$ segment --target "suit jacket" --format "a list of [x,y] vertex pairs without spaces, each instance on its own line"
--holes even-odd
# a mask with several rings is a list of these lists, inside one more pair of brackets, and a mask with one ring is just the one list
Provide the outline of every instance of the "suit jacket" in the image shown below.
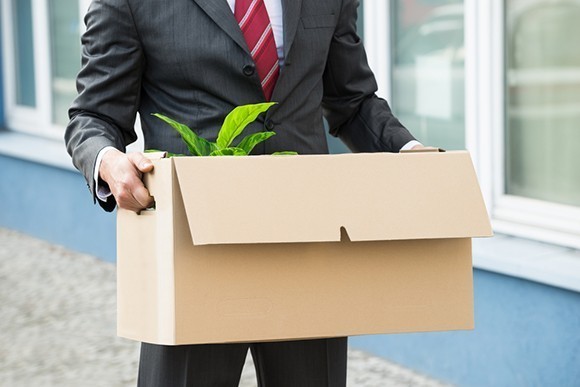
[[[85,174],[90,189],[94,192],[93,172],[97,154],[104,146],[113,146],[120,150],[137,138],[133,128],[137,111],[140,115],[146,148],[161,149],[177,153],[188,153],[177,132],[150,114],[158,112],[184,123],[207,139],[214,140],[226,114],[238,105],[265,101],[252,58],[234,16],[225,0],[93,0],[85,19],[87,29],[82,38],[82,67],[77,80],[78,96],[69,110],[70,120],[65,136],[67,147],[76,167]],[[278,134],[256,148],[256,153],[269,153],[281,150],[292,150],[304,154],[328,153],[322,116],[327,118],[331,134],[340,137],[354,152],[397,151],[407,142],[414,139],[392,114],[387,102],[376,96],[376,81],[367,63],[365,51],[356,30],[358,0],[282,0],[283,9],[285,61],[271,99],[279,103],[248,128],[248,133],[273,129]],[[111,210],[114,203],[109,202],[104,208]]]

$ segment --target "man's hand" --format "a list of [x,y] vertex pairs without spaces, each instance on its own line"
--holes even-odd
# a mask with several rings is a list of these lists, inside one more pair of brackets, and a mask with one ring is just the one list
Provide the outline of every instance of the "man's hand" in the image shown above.
[[104,154],[100,165],[99,174],[100,178],[107,183],[119,207],[125,209],[138,213],[142,210],[149,207],[153,204],[153,199],[143,184],[141,179],[143,173],[150,172],[153,168],[153,163],[140,152],[126,154],[115,149],[111,149]]

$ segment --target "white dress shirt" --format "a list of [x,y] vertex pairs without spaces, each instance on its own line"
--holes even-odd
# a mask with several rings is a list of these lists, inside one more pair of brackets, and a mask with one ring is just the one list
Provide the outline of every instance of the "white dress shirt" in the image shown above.
[[[281,0],[264,0],[265,4],[272,28],[277,49],[277,52],[280,64],[280,67],[282,67],[284,63],[283,29],[283,14]],[[232,12],[235,12],[235,0],[227,0]]]

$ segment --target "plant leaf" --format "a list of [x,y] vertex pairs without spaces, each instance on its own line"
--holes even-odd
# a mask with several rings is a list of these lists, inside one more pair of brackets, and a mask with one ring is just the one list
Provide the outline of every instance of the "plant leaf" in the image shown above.
[[239,106],[232,110],[226,117],[220,130],[216,141],[218,149],[228,148],[236,137],[244,130],[247,125],[256,120],[259,115],[267,110],[272,106],[276,104],[275,102],[252,104]]
[[199,136],[188,127],[168,117],[158,113],[151,114],[162,120],[174,128],[179,133],[186,144],[190,152],[195,156],[207,156],[217,148],[215,143],[212,143]]
[[247,156],[247,154],[244,149],[243,149],[236,147],[228,147],[230,148],[218,149],[213,151],[210,155],[211,156]]
[[298,155],[298,153],[293,151],[278,151],[280,152],[275,152],[271,154],[277,156],[282,155]]
[[244,150],[248,155],[253,150],[256,145],[270,138],[276,134],[275,132],[261,132],[246,136],[239,144],[238,147]]

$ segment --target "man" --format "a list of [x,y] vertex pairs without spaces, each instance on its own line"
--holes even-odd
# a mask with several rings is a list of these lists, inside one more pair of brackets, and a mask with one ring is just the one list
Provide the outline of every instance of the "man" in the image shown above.
[[[110,211],[116,206],[137,212],[151,205],[152,199],[141,181],[141,175],[152,170],[152,164],[140,153],[124,154],[125,146],[137,139],[133,129],[136,112],[140,113],[146,148],[161,149],[176,153],[188,153],[177,132],[150,114],[162,113],[186,124],[207,139],[214,140],[225,115],[236,106],[268,100],[279,102],[248,128],[249,133],[274,129],[277,135],[259,146],[256,153],[292,150],[301,154],[328,153],[322,117],[327,119],[332,134],[339,137],[355,152],[397,151],[420,145],[392,114],[387,102],[375,96],[377,85],[367,63],[364,49],[356,31],[358,0],[94,0],[86,17],[87,30],[83,37],[83,66],[77,81],[79,94],[70,110],[70,122],[65,135],[68,149],[77,168],[83,172],[94,195],[105,210]],[[237,386],[248,347],[254,357],[260,386],[346,386],[346,337],[319,340],[223,345],[169,346],[142,344],[139,386]]]

